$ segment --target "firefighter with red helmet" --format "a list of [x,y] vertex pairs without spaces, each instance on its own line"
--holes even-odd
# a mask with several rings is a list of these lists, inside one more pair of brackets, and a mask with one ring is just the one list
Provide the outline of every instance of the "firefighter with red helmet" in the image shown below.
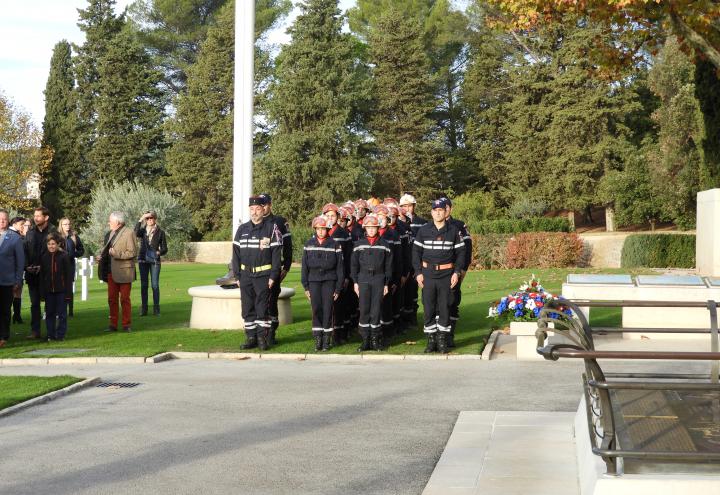
[[349,317],[347,314],[347,306],[344,294],[349,284],[350,272],[350,262],[353,246],[351,238],[349,234],[344,228],[339,225],[339,212],[340,208],[334,203],[328,203],[323,207],[322,212],[327,221],[328,229],[328,236],[334,239],[335,243],[339,245],[342,250],[344,258],[344,270],[343,289],[335,302],[334,309],[334,319],[333,323],[335,343],[340,344],[346,342],[349,336],[349,330],[346,326],[346,319],[349,327]]

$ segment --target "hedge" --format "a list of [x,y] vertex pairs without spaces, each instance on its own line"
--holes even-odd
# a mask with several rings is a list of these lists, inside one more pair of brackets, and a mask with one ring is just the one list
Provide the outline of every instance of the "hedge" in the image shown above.
[[627,237],[623,245],[621,256],[621,267],[626,268],[649,267],[647,268],[694,268],[696,263],[695,254],[696,239],[695,235],[679,234],[635,234]]
[[473,233],[476,234],[513,234],[525,232],[570,232],[570,227],[568,219],[564,217],[531,217],[533,218],[515,219],[508,219],[486,220],[475,223]]
[[584,244],[577,234],[560,232],[539,232],[537,233],[523,233],[515,235],[501,234],[473,235],[473,258],[472,267],[476,269],[536,268],[548,268],[576,266],[581,262],[584,251]]

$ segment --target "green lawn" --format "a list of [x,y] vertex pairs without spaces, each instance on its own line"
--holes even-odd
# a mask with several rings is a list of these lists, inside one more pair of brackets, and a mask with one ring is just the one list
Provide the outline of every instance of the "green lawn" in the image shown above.
[[65,375],[60,376],[47,377],[29,376],[0,376],[0,410],[4,409],[27,400],[68,386],[82,380],[81,378]]
[[[148,356],[167,351],[237,352],[244,339],[243,332],[197,330],[187,328],[192,300],[186,291],[191,286],[212,284],[217,276],[225,274],[225,266],[184,263],[165,263],[161,273],[161,316],[138,317],[139,283],[133,284],[133,332],[129,334],[121,332],[109,334],[103,332],[108,322],[106,286],[95,279],[90,281],[89,300],[82,303],[77,296],[75,304],[75,317],[69,320],[69,329],[65,342],[48,344],[29,340],[29,298],[26,291],[23,298],[23,316],[25,324],[12,324],[10,342],[0,350],[0,358],[29,357],[26,352],[47,347],[85,349],[81,352],[57,354],[57,356]],[[553,269],[549,270],[508,270],[470,272],[464,281],[461,314],[456,337],[456,353],[479,353],[493,327],[498,325],[496,321],[487,318],[488,304],[516,288],[534,272],[549,291],[558,292],[568,272],[598,272],[590,269]],[[278,333],[279,342],[271,351],[281,353],[310,353],[314,348],[310,333],[310,307],[301,290],[298,268],[293,268],[283,285],[295,288],[297,294],[292,301],[295,323],[281,327]],[[396,338],[385,352],[397,354],[422,353],[426,342],[419,328],[401,338]],[[620,310],[593,311],[593,323],[609,326],[619,326]],[[357,341],[333,349],[333,353],[356,353]],[[616,273],[622,270],[602,270],[603,273]]]

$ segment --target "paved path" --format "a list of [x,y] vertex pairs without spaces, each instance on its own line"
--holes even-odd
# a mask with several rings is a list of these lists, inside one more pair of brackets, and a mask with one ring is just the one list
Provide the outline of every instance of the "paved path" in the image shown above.
[[92,388],[0,420],[2,463],[0,494],[153,494],[218,493],[247,494],[421,494],[453,430],[459,411],[476,410],[575,411],[581,391],[578,363],[526,363],[510,361],[402,362],[320,362],[204,361],[175,361],[152,365],[57,366],[1,368],[0,374],[101,376],[105,380],[142,383],[133,389]]

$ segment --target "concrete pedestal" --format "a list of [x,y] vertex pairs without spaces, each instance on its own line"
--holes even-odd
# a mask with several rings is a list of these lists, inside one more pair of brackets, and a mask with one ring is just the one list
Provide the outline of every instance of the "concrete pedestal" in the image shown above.
[[[244,326],[242,316],[240,289],[224,289],[216,285],[192,287],[187,291],[193,299],[190,322],[190,328],[202,329],[242,330]],[[293,322],[290,299],[295,295],[295,289],[282,287],[278,303],[279,321],[282,326]]]
[[720,188],[698,192],[697,197],[696,238],[696,266],[699,274],[706,276],[720,276]]
[[[516,336],[516,360],[541,360],[545,359],[541,355],[537,353],[537,338],[535,333],[538,328],[536,321],[530,321],[526,322],[510,322],[510,335]],[[553,331],[548,330],[546,344],[553,344],[570,342],[560,335],[555,335]],[[551,323],[549,329],[555,326]]]

